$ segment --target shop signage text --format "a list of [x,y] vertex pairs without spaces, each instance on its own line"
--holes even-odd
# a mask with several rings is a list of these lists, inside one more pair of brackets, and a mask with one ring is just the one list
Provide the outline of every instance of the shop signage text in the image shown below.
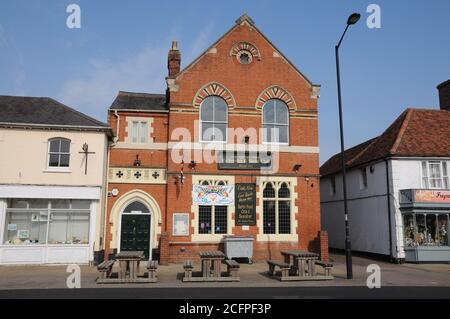
[[252,226],[256,225],[256,185],[247,183],[235,184],[236,190],[235,189],[236,197],[235,203],[236,214],[236,225],[243,226]]

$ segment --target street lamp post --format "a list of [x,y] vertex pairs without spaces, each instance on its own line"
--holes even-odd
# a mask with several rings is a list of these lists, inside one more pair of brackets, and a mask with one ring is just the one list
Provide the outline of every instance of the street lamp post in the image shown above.
[[350,229],[348,217],[347,189],[346,180],[346,169],[345,164],[346,162],[345,157],[343,121],[342,107],[341,88],[340,78],[339,55],[339,48],[348,29],[350,25],[357,23],[360,18],[360,14],[354,13],[350,15],[347,21],[347,25],[338,43],[335,47],[336,64],[337,80],[338,98],[339,112],[340,136],[341,152],[341,159],[343,182],[344,209],[345,219],[345,247],[346,261],[347,279],[353,279],[352,264],[351,244],[350,235]]

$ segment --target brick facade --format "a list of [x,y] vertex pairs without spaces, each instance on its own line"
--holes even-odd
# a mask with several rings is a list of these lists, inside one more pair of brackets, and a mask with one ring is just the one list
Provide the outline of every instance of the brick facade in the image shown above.
[[[150,184],[135,183],[108,183],[109,193],[114,189],[118,191],[117,195],[109,197],[106,218],[106,254],[117,247],[120,235],[119,230],[114,224],[119,222],[120,212],[126,202],[123,198],[127,194],[133,199],[133,191],[139,190],[147,194],[157,203],[160,219],[156,220],[152,213],[152,225],[157,243],[150,243],[159,253],[161,263],[180,262],[186,259],[196,259],[198,250],[223,249],[223,244],[216,238],[198,240],[193,223],[198,220],[197,212],[192,209],[192,191],[193,179],[225,176],[237,183],[256,183],[257,206],[261,204],[262,181],[280,180],[287,179],[291,181],[294,205],[291,209],[291,219],[296,221],[292,231],[296,241],[284,239],[276,240],[277,236],[265,241],[260,225],[245,227],[235,225],[235,215],[233,211],[228,212],[228,221],[231,225],[231,234],[254,236],[254,259],[278,258],[280,249],[295,248],[314,250],[327,257],[326,233],[318,236],[320,229],[320,214],[318,132],[317,102],[319,86],[313,84],[290,63],[254,25],[250,18],[244,16],[236,22],[235,26],[185,69],[179,72],[180,54],[175,43],[168,54],[167,111],[147,111],[110,110],[109,121],[118,138],[110,153],[109,167],[132,168],[137,157],[140,161],[140,168],[165,169],[165,178]],[[183,151],[184,165],[174,159],[172,147],[179,141],[175,133],[177,129],[184,128],[192,135],[192,142],[198,142],[199,105],[207,95],[219,95],[226,101],[228,106],[228,128],[258,129],[262,127],[262,107],[268,98],[275,97],[285,102],[289,109],[289,144],[282,147],[279,153],[279,170],[272,175],[256,170],[219,170],[217,163],[208,164],[197,160],[193,168],[188,164],[194,159],[193,151]],[[128,126],[127,117],[147,119],[151,117],[150,143],[148,148],[135,148],[126,143],[131,130]],[[189,236],[172,236],[173,213],[189,213]],[[240,64],[238,56],[241,49],[247,49],[251,56],[251,63]],[[227,144],[243,144],[242,140],[228,138]],[[257,211],[257,221],[262,221],[262,206]],[[258,145],[263,144],[259,135],[257,140],[249,143]],[[180,172],[183,171],[184,181],[180,182]]]

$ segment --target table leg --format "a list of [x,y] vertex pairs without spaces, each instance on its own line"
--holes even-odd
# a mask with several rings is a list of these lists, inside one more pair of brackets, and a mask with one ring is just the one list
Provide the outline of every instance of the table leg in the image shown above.
[[215,261],[214,259],[214,276],[218,278],[221,277],[221,261],[220,259],[216,259]]
[[305,275],[305,260],[299,258],[298,261],[299,276],[300,276],[304,277]]
[[121,260],[119,262],[119,278],[121,279],[125,279],[126,277],[127,265],[127,261]]
[[298,276],[299,274],[299,258],[294,256],[293,256],[292,273],[294,276]]
[[309,259],[308,262],[308,272],[309,276],[313,277],[314,275],[315,277],[315,261],[313,259]]
[[284,255],[284,261],[286,264],[290,264],[290,255]]

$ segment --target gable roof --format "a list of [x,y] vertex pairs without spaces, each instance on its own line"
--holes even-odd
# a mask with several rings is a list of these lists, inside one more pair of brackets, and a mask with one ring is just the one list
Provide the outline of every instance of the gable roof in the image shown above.
[[273,47],[274,50],[278,52],[285,61],[311,86],[318,87],[321,85],[317,84],[313,84],[293,63],[272,43],[256,26],[253,20],[246,14],[244,14],[235,21],[235,25],[231,28],[215,42],[210,46],[193,61],[172,78],[176,79],[193,66],[204,56],[213,48],[217,46],[224,38],[232,32],[238,27],[245,24],[250,26],[269,43],[269,45]]
[[103,129],[108,130],[109,126],[106,124],[73,109],[51,98],[45,97],[33,97],[0,95],[0,124],[7,125],[28,126],[59,127],[85,128],[96,129]]
[[168,107],[165,94],[138,93],[130,92],[120,91],[110,107],[110,110],[138,110],[161,111],[167,111]]
[[[345,151],[346,161],[346,166],[350,168],[389,157],[450,157],[450,111],[444,110],[418,109],[409,108],[402,113],[380,136],[365,142]],[[341,169],[340,152],[332,157],[321,166],[320,172],[322,176],[338,173]]]

